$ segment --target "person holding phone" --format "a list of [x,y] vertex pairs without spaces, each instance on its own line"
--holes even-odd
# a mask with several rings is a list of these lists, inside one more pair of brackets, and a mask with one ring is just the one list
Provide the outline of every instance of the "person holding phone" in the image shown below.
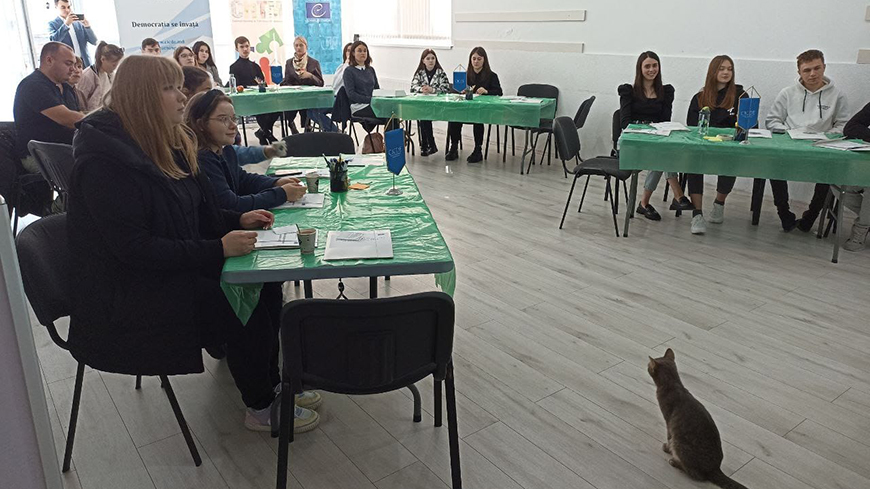
[[69,0],[55,0],[55,4],[58,14],[57,18],[49,22],[50,41],[61,42],[71,47],[76,55],[83,60],[84,68],[88,68],[92,63],[86,44],[97,45],[97,38],[89,23],[82,14],[73,14]]

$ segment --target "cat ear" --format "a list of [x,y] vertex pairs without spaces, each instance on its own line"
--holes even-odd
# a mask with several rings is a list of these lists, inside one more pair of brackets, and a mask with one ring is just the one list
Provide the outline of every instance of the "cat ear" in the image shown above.
[[664,358],[665,358],[669,360],[674,360],[675,356],[675,355],[672,349],[670,348],[668,348],[665,353]]
[[654,372],[656,368],[657,365],[655,359],[654,359],[651,357],[649,357],[649,362],[648,367],[652,373],[653,372]]

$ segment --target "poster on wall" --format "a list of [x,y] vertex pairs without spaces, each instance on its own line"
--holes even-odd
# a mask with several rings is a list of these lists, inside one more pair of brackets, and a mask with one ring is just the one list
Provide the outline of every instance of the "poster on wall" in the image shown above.
[[320,62],[322,73],[327,74],[334,73],[342,61],[341,14],[341,0],[312,1],[308,0],[293,0],[293,14],[296,35],[304,36],[308,42],[308,54]]
[[[230,12],[232,20],[232,31],[233,39],[243,36],[250,41],[252,51],[250,59],[261,66],[269,84],[280,82],[280,73],[288,54],[292,55],[292,39],[288,45],[282,37],[284,30],[282,0],[230,0]],[[266,66],[272,66],[268,71]]]
[[147,2],[132,2],[121,0],[115,0],[120,42],[127,54],[141,54],[141,41],[148,37],[156,39],[160,44],[164,55],[171,55],[176,48],[183,45],[192,46],[195,41],[203,40],[213,47],[212,28],[209,0],[159,0]]

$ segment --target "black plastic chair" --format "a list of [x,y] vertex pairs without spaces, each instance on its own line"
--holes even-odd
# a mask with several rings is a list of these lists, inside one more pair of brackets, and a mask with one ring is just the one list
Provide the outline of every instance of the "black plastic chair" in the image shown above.
[[72,168],[74,164],[73,149],[71,145],[56,143],[43,142],[32,140],[28,142],[28,150],[38,164],[40,172],[53,189],[60,196],[62,201],[65,201],[72,173]]
[[293,440],[292,429],[296,394],[308,388],[349,395],[366,395],[388,392],[408,387],[430,375],[434,376],[435,426],[441,426],[442,417],[441,398],[442,382],[446,382],[448,428],[453,489],[461,489],[461,477],[452,355],[454,324],[454,304],[451,297],[441,292],[429,292],[399,297],[362,300],[342,300],[310,299],[293,301],[284,306],[281,319],[283,366],[280,411],[280,430],[277,477],[279,489],[286,488],[289,444]]
[[[553,119],[541,119],[539,126],[535,128],[531,128],[531,134],[534,136],[531,143],[532,151],[530,157],[527,173],[530,169],[532,164],[534,164],[536,147],[541,134],[547,134],[547,139],[543,150],[548,153],[548,165],[551,161],[552,151]],[[553,85],[543,84],[527,84],[519,87],[516,95],[535,98],[552,98],[556,100],[556,110],[558,110],[559,89]],[[506,126],[505,131],[505,145],[503,149],[503,161],[506,161],[507,145],[507,131],[509,127],[511,131],[512,147],[512,154],[515,154],[514,139],[514,131],[517,129],[525,130],[529,128],[517,126]],[[524,153],[530,141],[524,142]]]
[[335,156],[342,154],[355,154],[355,148],[354,142],[351,136],[341,133],[317,132],[309,132],[285,137],[284,141],[287,145],[287,157],[317,157],[322,155]]
[[[577,180],[583,176],[588,176],[581,199],[580,208],[581,210],[590,178],[592,175],[605,177],[606,185],[605,197],[609,197],[617,238],[619,235],[619,231],[616,216],[618,212],[619,186],[617,182],[614,189],[611,185],[611,178],[624,182],[631,175],[631,171],[620,170],[618,158],[611,156],[598,157],[583,161],[580,157],[580,140],[572,119],[568,117],[559,117],[554,120],[554,130],[561,160],[565,171],[573,174],[574,178],[559,228],[562,228]],[[568,170],[566,158],[573,158],[577,163],[572,170]]]
[[[355,130],[354,123],[359,123],[368,134],[375,131],[383,123],[380,119],[355,116],[352,114],[350,101],[345,88],[346,87],[342,87],[336,96],[336,100],[333,109],[333,121],[341,123],[343,133],[348,124],[350,128],[350,134],[352,134],[357,145],[359,145],[359,141]],[[370,131],[367,126],[372,127]]]
[[[76,285],[69,269],[71,253],[68,240],[66,214],[62,213],[42,218],[26,227],[16,238],[16,245],[24,290],[39,322],[46,327],[51,338],[60,347],[69,352],[68,343],[60,337],[54,323],[58,318],[69,316],[71,309],[69,291]],[[85,364],[79,361],[77,367],[70,420],[62,469],[63,473],[69,471],[80,403]],[[167,375],[159,375],[160,380],[196,466],[200,466],[202,462]],[[136,389],[140,387],[141,376],[137,376]]]
[[[583,101],[579,107],[573,119],[574,125],[577,130],[583,128],[596,98],[595,96],[591,96],[591,97]],[[556,144],[556,152],[558,158],[559,156],[559,146]],[[568,178],[568,174],[565,170],[565,178]]]

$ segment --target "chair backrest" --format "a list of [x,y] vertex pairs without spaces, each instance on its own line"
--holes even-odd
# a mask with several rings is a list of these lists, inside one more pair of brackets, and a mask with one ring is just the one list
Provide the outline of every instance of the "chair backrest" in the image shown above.
[[612,155],[615,156],[618,154],[617,145],[622,131],[621,118],[621,114],[618,108],[614,113],[612,119],[612,145],[613,143]]
[[351,105],[345,87],[342,87],[337,94],[336,94],[332,112],[332,119],[334,122],[343,123],[350,121],[351,117]]
[[[521,96],[537,98],[552,98],[556,100],[555,108],[558,112],[558,107],[559,89],[553,85],[543,84],[525,84],[518,87],[517,95]],[[547,121],[550,119],[541,119],[543,126],[543,121]]]
[[44,177],[58,194],[65,195],[69,187],[70,178],[74,161],[72,145],[55,143],[43,142],[32,140],[27,145],[31,155],[34,157]]
[[63,213],[48,216],[35,221],[20,232],[16,239],[16,246],[24,290],[39,322],[53,330],[53,322],[59,318],[70,315],[71,307],[69,293],[72,287],[69,266],[71,259],[67,230],[67,215]]
[[454,323],[454,303],[450,296],[441,292],[427,292],[400,297],[360,300],[307,299],[290,302],[284,307],[281,317],[281,331],[285,381],[289,381],[295,393],[304,386],[346,394],[371,394],[399,389],[433,374],[437,380],[443,380],[452,354]]
[[577,130],[572,119],[566,116],[562,116],[556,118],[553,122],[553,127],[558,154],[566,171],[570,171],[567,167],[567,160],[574,158],[579,158],[579,154],[581,149],[581,145]]
[[289,136],[283,139],[287,145],[287,156],[292,157],[314,157],[323,155],[332,156],[336,156],[340,154],[355,154],[355,148],[354,142],[351,136],[341,133],[317,132],[309,132]]
[[584,126],[590,112],[593,104],[596,98],[595,96],[591,96],[591,97],[581,103],[575,116],[573,122],[576,128],[580,129]]

